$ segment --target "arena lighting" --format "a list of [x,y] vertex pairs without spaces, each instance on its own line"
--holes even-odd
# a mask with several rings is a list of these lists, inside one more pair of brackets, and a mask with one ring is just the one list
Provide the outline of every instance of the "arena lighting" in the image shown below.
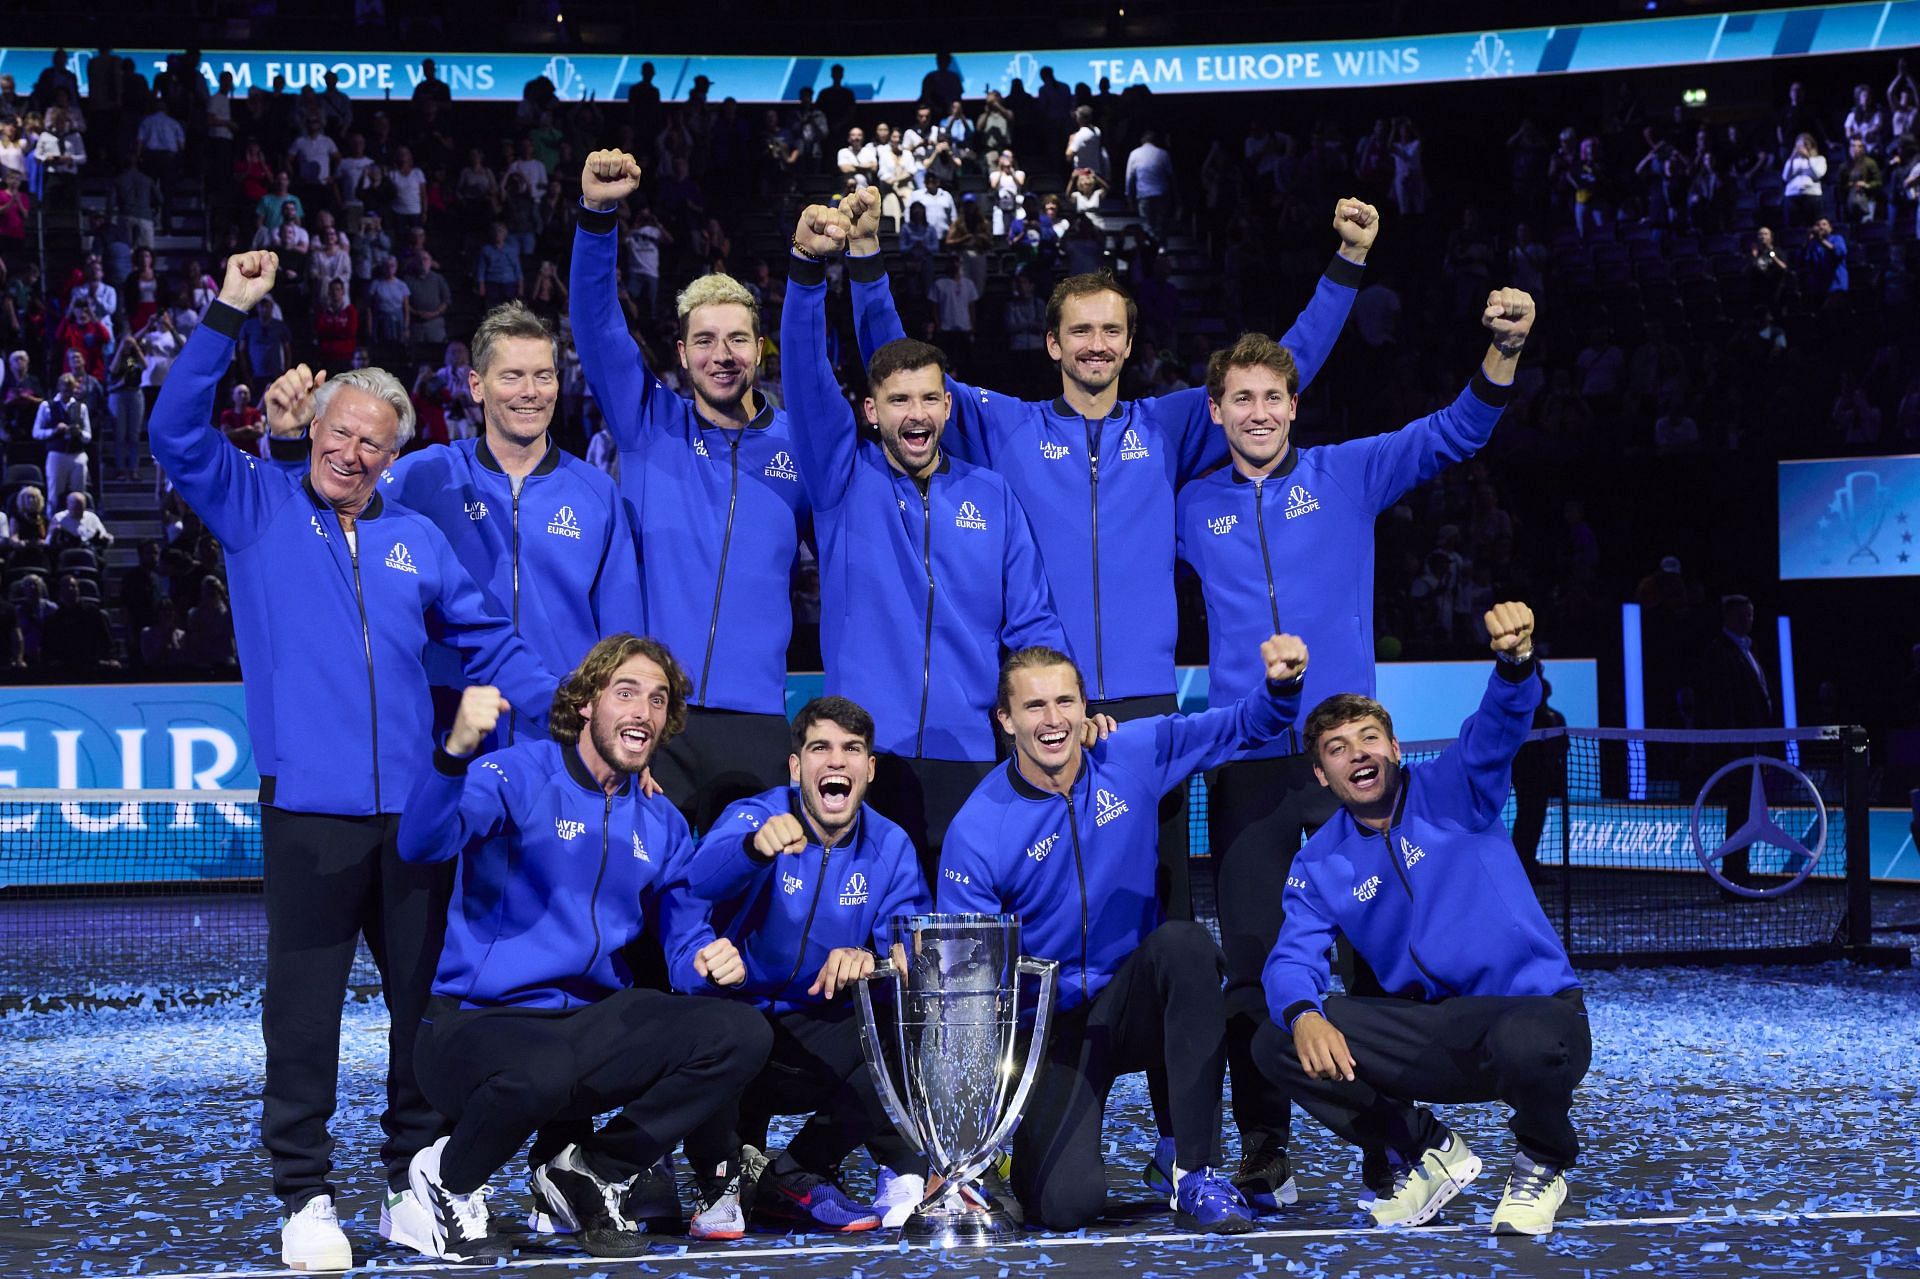
[[1693,88],[1683,92],[1682,98],[1683,104],[1689,107],[1700,107],[1706,105],[1708,98],[1708,91],[1704,88]]
[[[1636,603],[1622,604],[1623,683],[1626,728],[1645,729],[1643,652],[1641,606]],[[1629,773],[1628,796],[1631,800],[1647,799],[1647,784],[1645,744],[1639,740],[1627,743]]]
[[[1797,701],[1790,616],[1783,613],[1777,619],[1777,628],[1783,726],[1789,728],[1798,727]],[[1798,766],[1800,760],[1799,742],[1790,740],[1786,745],[1788,761]]]

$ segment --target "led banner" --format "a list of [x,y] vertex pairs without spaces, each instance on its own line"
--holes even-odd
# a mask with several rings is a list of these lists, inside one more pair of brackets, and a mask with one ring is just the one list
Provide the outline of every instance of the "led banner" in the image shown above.
[[[1116,92],[1138,83],[1158,94],[1375,87],[1565,73],[1592,73],[1907,48],[1920,44],[1920,0],[1827,5],[1749,13],[1693,15],[1604,23],[1340,41],[993,51],[956,54],[954,64],[969,100],[1021,78],[1030,92],[1038,87],[1040,68],[1049,67],[1068,85],[1108,78]],[[913,101],[933,63],[929,52],[862,56],[700,56],[636,53],[263,52],[215,49],[204,53],[202,70],[211,85],[227,70],[240,90],[271,88],[279,76],[293,93],[335,72],[343,91],[356,98],[410,97],[421,76],[420,61],[431,56],[456,100],[515,101],[528,81],[544,75],[564,101],[623,99],[650,61],[663,99],[682,102],[704,76],[711,100],[791,101],[802,87],[824,88],[833,63],[844,65],[847,85],[861,100]],[[0,49],[0,69],[27,85],[46,66],[49,48]],[[166,51],[124,50],[148,75],[166,65]],[[88,54],[78,53],[71,62],[84,83]]]
[[1920,486],[1920,455],[1781,461],[1778,472],[1779,532],[1779,575],[1782,580],[1876,577],[1912,577],[1920,574]]

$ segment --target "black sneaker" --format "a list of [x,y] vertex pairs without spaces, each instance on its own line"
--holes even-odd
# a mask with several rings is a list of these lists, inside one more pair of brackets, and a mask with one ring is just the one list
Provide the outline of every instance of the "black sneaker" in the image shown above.
[[1273,1133],[1260,1134],[1243,1158],[1232,1180],[1254,1210],[1260,1213],[1277,1211],[1280,1207],[1294,1205],[1298,1200],[1297,1183],[1291,1171],[1288,1151],[1283,1141]]
[[551,1160],[533,1171],[532,1192],[553,1218],[570,1224],[583,1250],[596,1257],[627,1258],[644,1255],[648,1249],[646,1237],[637,1224],[625,1215],[622,1204],[637,1177],[618,1182],[605,1182],[588,1168],[576,1143],[569,1145]]
[[801,1168],[787,1173],[776,1173],[770,1167],[759,1176],[752,1211],[754,1218],[806,1226],[813,1229],[842,1233],[862,1232],[878,1228],[881,1220],[869,1204],[858,1202],[830,1178]]
[[635,1178],[622,1203],[622,1214],[649,1234],[672,1234],[681,1232],[685,1223],[672,1158],[669,1154]]
[[440,1178],[440,1158],[449,1138],[443,1138],[415,1154],[409,1166],[409,1185],[416,1196],[432,1213],[431,1236],[419,1250],[448,1261],[488,1264],[513,1258],[513,1244],[493,1231],[486,1201],[492,1189],[484,1185],[469,1194],[456,1194],[447,1190]]

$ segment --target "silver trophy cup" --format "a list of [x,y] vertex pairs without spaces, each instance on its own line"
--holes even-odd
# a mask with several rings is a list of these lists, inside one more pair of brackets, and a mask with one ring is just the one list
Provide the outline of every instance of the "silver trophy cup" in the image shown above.
[[[976,1183],[1019,1122],[1042,1059],[1054,994],[1056,963],[1020,956],[1018,918],[1012,915],[928,914],[893,918],[893,964],[885,964],[858,984],[865,1054],[885,1110],[903,1136],[929,1158],[929,1194],[902,1228],[907,1242],[945,1247],[1000,1243],[1019,1236],[1018,1222]],[[1032,1032],[1021,1052],[1022,1011],[1031,1011]],[[1023,1009],[1021,977],[1032,978],[1031,1010]]]

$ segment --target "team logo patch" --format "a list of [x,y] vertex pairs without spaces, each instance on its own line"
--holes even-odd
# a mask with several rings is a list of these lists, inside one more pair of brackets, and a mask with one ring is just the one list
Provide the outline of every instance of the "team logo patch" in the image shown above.
[[570,842],[585,833],[586,827],[584,822],[565,818],[557,818],[555,824],[557,836],[564,842]]
[[328,534],[326,530],[320,522],[317,515],[310,517],[311,526],[316,534],[324,539],[328,539]]
[[464,503],[464,512],[471,521],[477,522],[486,518],[490,512],[484,500]]
[[1120,452],[1120,460],[1136,460],[1150,458],[1150,451],[1135,429],[1129,428],[1123,436]]
[[1025,855],[1037,862],[1044,861],[1059,838],[1058,831],[1039,841],[1025,850]]
[[582,534],[573,508],[569,505],[563,505],[549,521],[547,528],[548,534],[569,538],[573,540],[581,540]]
[[956,527],[982,531],[987,530],[987,524],[984,516],[973,502],[967,501],[961,504],[955,518]]
[[384,562],[388,568],[417,575],[417,569],[407,548],[404,543],[395,543],[387,555]]
[[803,886],[803,882],[800,877],[787,872],[782,872],[782,890],[788,895],[793,895],[799,892]]
[[637,831],[632,833],[633,857],[639,860],[650,863],[651,859]]
[[1357,900],[1364,902],[1372,900],[1377,893],[1382,881],[1378,875],[1371,877],[1361,884],[1354,888],[1353,893]]
[[693,440],[693,449],[696,454],[702,457],[709,457],[710,455],[705,445],[703,437],[696,435]]
[[864,874],[856,871],[851,875],[840,893],[838,901],[840,906],[854,906],[867,904],[868,898],[868,883]]
[[1284,518],[1290,520],[1306,515],[1319,509],[1320,503],[1310,492],[1300,485],[1294,485],[1288,490]]
[[1046,441],[1042,441],[1041,448],[1043,458],[1047,460],[1059,460],[1071,456],[1071,450],[1068,445]]
[[1128,811],[1128,805],[1124,799],[1103,788],[1097,791],[1095,799],[1096,815],[1095,819],[1097,827],[1103,826]]
[[1402,854],[1404,867],[1410,869],[1425,857],[1424,850],[1418,846],[1410,843],[1403,834],[1400,840],[1400,849]]
[[1239,521],[1237,515],[1230,514],[1209,518],[1207,522],[1209,530],[1216,536],[1229,534]]
[[778,451],[771,457],[763,473],[767,477],[797,482],[798,476],[790,454],[785,451]]

